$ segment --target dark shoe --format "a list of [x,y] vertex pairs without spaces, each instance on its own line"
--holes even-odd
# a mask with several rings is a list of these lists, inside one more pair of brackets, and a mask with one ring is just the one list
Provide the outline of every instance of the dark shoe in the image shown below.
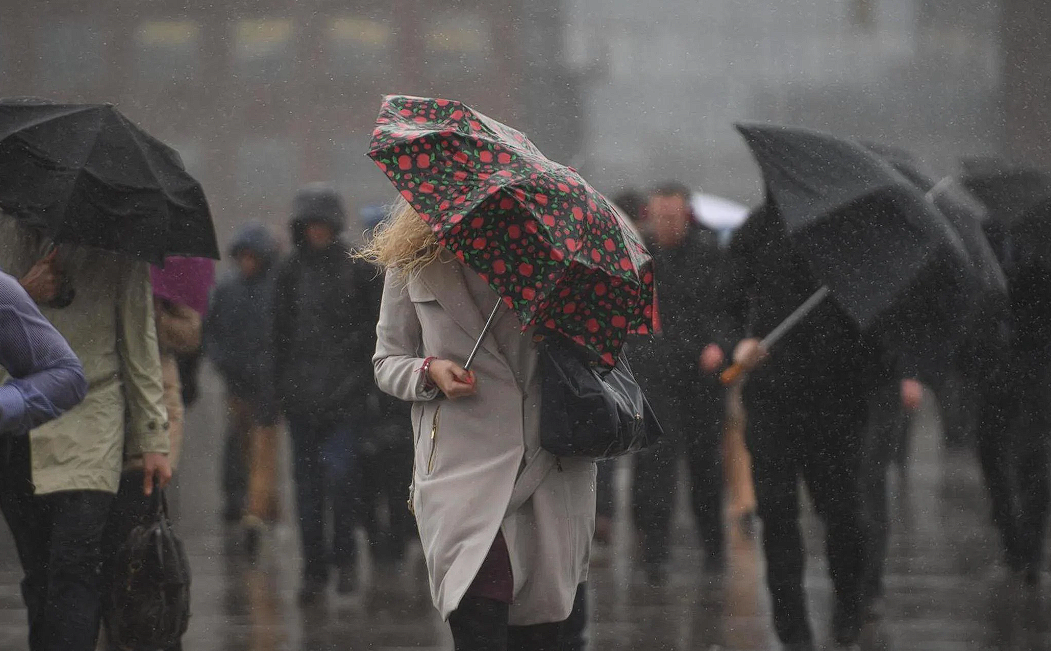
[[327,582],[318,578],[306,578],[299,592],[298,600],[300,605],[304,607],[313,607],[319,605],[324,602],[326,594]]
[[358,583],[357,569],[355,565],[350,564],[340,567],[337,585],[337,593],[340,595],[347,595],[357,591]]
[[812,641],[806,640],[807,641],[802,641],[782,644],[784,651],[814,651],[815,649]]
[[862,625],[860,614],[856,608],[850,608],[837,605],[833,613],[832,626],[833,639],[837,645],[846,646],[856,643],[860,637]]

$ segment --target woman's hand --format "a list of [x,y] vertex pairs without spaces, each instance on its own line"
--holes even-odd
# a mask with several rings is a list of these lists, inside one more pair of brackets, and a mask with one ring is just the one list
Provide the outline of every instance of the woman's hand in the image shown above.
[[429,380],[439,388],[446,397],[453,400],[474,395],[476,393],[475,374],[448,360],[440,359],[434,359],[427,370]]

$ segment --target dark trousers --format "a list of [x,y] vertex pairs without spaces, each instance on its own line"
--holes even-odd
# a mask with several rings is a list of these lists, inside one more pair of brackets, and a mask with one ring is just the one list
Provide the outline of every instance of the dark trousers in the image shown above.
[[690,502],[702,543],[708,555],[721,558],[724,551],[723,495],[724,491],[722,444],[726,405],[725,392],[706,385],[685,395],[681,387],[671,390],[646,387],[648,399],[665,432],[665,437],[652,448],[637,455],[633,488],[633,512],[635,524],[643,535],[643,561],[649,564],[666,562],[670,553],[669,540],[671,518],[677,479],[677,462],[680,455],[685,456],[689,473]]
[[[102,605],[104,622],[108,616],[111,587],[110,581],[114,574],[117,553],[135,526],[152,516],[154,506],[151,497],[146,496],[143,491],[143,470],[123,472],[117,494],[112,503],[102,543],[103,558],[102,563]],[[164,651],[178,651],[182,648],[180,643]],[[111,644],[108,648],[112,651],[120,651],[116,645]]]
[[[304,576],[308,581],[323,582],[327,581],[330,563],[340,567],[352,566],[356,560],[355,513],[361,511],[357,501],[358,497],[359,473],[356,444],[353,426],[349,421],[330,425],[319,425],[307,419],[289,417],[298,518],[304,559]],[[331,546],[326,542],[325,525],[331,511],[332,535]]]
[[492,599],[467,596],[450,616],[449,621],[454,641],[455,651],[582,651],[585,647],[585,631],[588,618],[587,611],[586,585],[580,584],[577,591],[572,612],[567,621],[529,626],[509,626],[509,605]]
[[616,460],[611,460],[597,462],[596,511],[597,517],[614,518],[616,497],[615,492],[615,478]]
[[869,417],[861,463],[860,487],[864,510],[867,546],[866,563],[863,582],[863,595],[869,599],[883,594],[883,577],[890,530],[887,478],[892,463],[902,455],[901,449],[906,444],[909,419],[901,404],[899,383],[892,383],[877,390],[870,402]]
[[359,518],[368,536],[370,553],[374,559],[384,561],[396,561],[402,559],[407,542],[415,535],[415,523],[407,507],[406,502],[412,470],[413,451],[411,445],[405,448],[390,446],[362,455],[360,467],[360,503],[362,511]]
[[807,405],[798,398],[781,400],[777,405],[748,405],[749,418],[747,443],[753,458],[753,470],[758,510],[763,526],[763,546],[767,564],[767,582],[771,595],[776,632],[783,643],[801,642],[812,639],[803,584],[805,553],[799,520],[800,512],[799,475],[803,476],[818,513],[825,525],[826,549],[838,612],[850,617],[859,616],[861,594],[860,590],[865,554],[858,476],[867,410],[864,399],[823,400],[819,399]]
[[254,416],[247,401],[230,395],[227,401],[227,430],[221,468],[221,481],[224,499],[224,518],[228,521],[239,521],[245,512],[249,478],[249,471],[247,459],[248,439],[249,433],[255,422]]
[[1051,404],[1050,372],[1046,369],[1026,372],[1024,365],[1017,364],[1001,377],[985,386],[977,431],[979,460],[990,496],[993,522],[1001,534],[1008,563],[1015,569],[1040,566],[1043,558],[1043,544],[1051,501]]
[[113,495],[100,491],[66,491],[35,497],[31,478],[29,437],[13,436],[10,440],[10,456],[0,478],[0,507],[13,535],[24,574],[21,587],[29,618],[29,648],[33,651],[93,651],[99,629],[101,542]]

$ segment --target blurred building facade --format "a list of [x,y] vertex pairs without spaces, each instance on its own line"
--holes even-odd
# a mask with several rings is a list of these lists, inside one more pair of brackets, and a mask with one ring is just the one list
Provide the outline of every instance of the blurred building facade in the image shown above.
[[44,96],[66,101],[109,101],[183,153],[187,166],[205,182],[222,238],[249,217],[283,225],[295,186],[311,180],[331,181],[344,192],[353,208],[391,198],[390,185],[364,155],[373,119],[384,93],[453,96],[527,131],[548,156],[573,164],[606,192],[675,178],[739,200],[760,199],[759,176],[732,124],[743,119],[803,125],[911,149],[938,173],[950,173],[959,157],[1004,152],[1051,166],[1048,142],[1051,129],[1049,28],[1051,5],[1044,0],[776,0],[539,0],[500,2],[477,0],[227,0],[47,0],[45,13],[9,1],[0,8],[0,94]]
[[[908,148],[939,174],[952,172],[959,157],[995,154],[1006,148],[1004,103],[1014,88],[1006,83],[1001,15],[1004,3],[1016,2],[1019,14],[1032,14],[1025,5],[1049,4],[1040,0],[937,0],[664,0],[659,6],[634,0],[570,0],[571,32],[579,34],[568,51],[573,65],[603,70],[589,85],[587,111],[589,118],[587,169],[592,179],[607,188],[644,185],[674,177],[721,194],[748,201],[761,199],[758,174],[732,124],[747,120],[808,126],[847,136]],[[1047,19],[1029,26],[1028,33],[1048,30]],[[1046,56],[1031,63],[1049,70]]]
[[[430,2],[426,0],[357,0],[351,3],[322,0],[229,0],[225,3],[201,0],[48,0],[46,13],[7,3],[0,10],[0,95],[41,96],[60,101],[110,102],[181,152],[188,168],[204,181],[222,240],[241,222],[252,217],[281,227],[287,217],[291,195],[299,184],[316,180],[332,182],[343,191],[352,208],[391,199],[391,186],[364,154],[382,96],[388,92],[460,98],[497,118],[523,125],[561,156],[572,143],[557,137],[568,124],[549,121],[546,116],[580,115],[571,81],[563,69],[561,0],[537,0],[517,7],[477,0]],[[542,92],[557,87],[561,93]]]

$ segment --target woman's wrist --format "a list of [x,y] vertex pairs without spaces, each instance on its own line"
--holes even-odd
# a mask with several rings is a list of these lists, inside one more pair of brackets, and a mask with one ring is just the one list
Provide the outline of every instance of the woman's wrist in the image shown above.
[[421,375],[423,389],[430,392],[438,387],[430,375],[430,371],[432,364],[437,358],[433,356],[426,358],[420,368],[419,371]]

